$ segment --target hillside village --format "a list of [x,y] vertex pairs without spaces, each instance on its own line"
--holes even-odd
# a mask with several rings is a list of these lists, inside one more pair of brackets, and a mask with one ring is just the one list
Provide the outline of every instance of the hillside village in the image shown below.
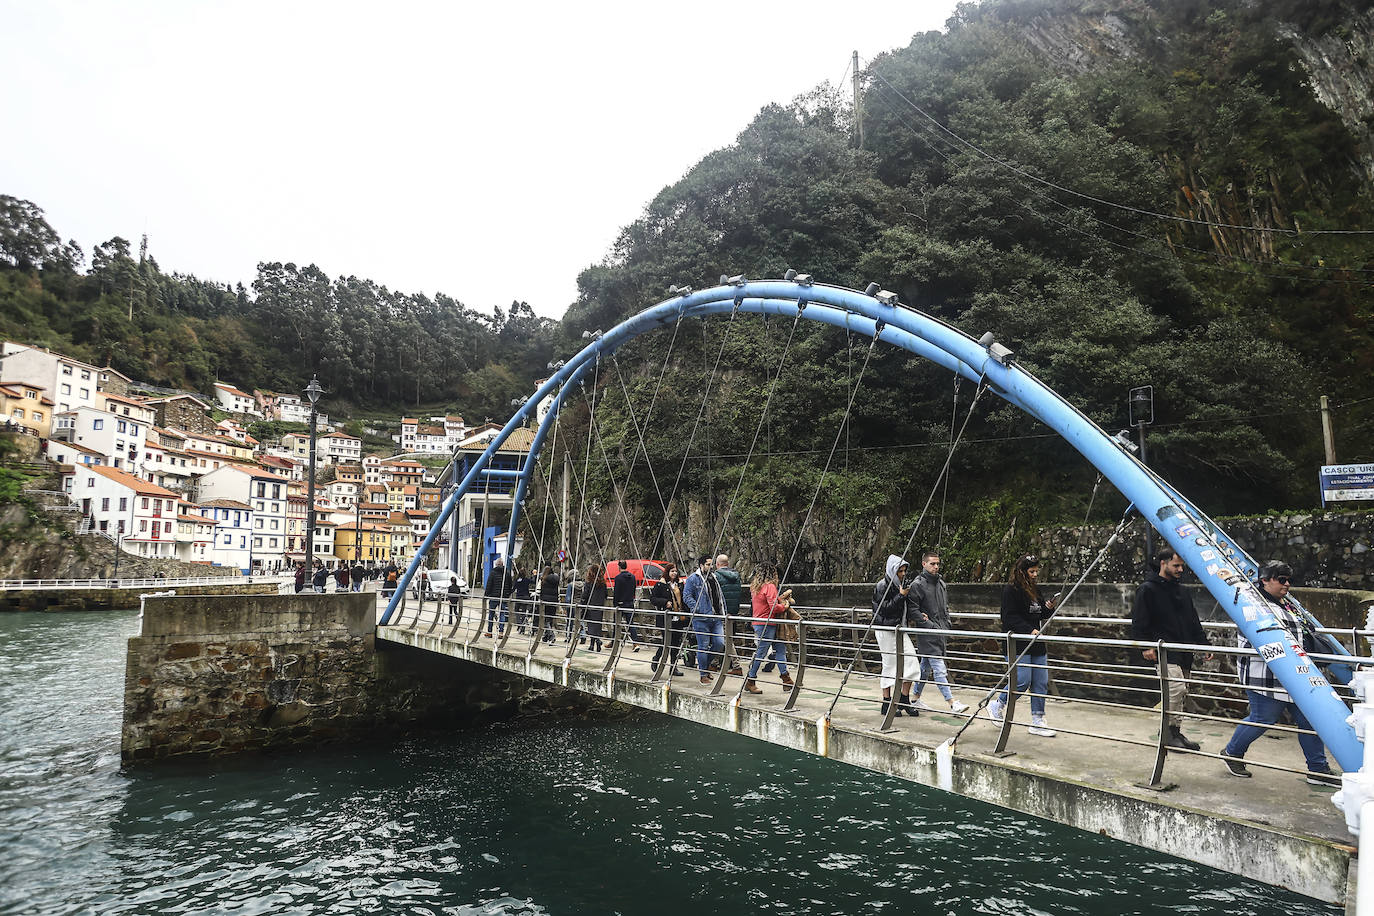
[[[5,429],[35,437],[69,501],[81,513],[78,531],[104,534],[125,551],[141,557],[171,559],[258,574],[281,573],[306,560],[309,432],[287,432],[274,441],[260,441],[247,431],[255,421],[308,424],[312,406],[303,396],[260,390],[246,392],[225,381],[214,384],[213,397],[158,391],[106,366],[98,367],[47,349],[4,340],[0,347],[0,415]],[[400,418],[393,455],[363,454],[363,440],[336,427],[317,410],[314,559],[328,566],[358,562],[368,567],[408,562],[430,530],[432,517],[440,505],[439,471],[428,457],[453,458],[483,450],[501,429],[492,422],[470,427],[460,417]]]

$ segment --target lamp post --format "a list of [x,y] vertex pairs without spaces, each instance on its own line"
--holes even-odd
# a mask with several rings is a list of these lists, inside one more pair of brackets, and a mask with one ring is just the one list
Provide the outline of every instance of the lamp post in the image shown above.
[[313,374],[305,393],[309,399],[311,407],[309,424],[308,481],[306,528],[306,536],[307,572],[313,574],[314,557],[313,548],[315,524],[315,491],[317,416],[316,403],[323,390],[319,385],[317,376]]

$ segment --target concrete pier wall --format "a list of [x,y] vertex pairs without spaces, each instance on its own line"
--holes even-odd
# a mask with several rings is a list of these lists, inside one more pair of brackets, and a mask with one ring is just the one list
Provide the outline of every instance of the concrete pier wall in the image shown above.
[[0,611],[73,611],[127,609],[136,606],[143,595],[175,591],[178,596],[229,595],[275,595],[280,590],[276,582],[247,582],[240,583],[209,585],[150,586],[144,588],[64,588],[20,589],[0,591]]
[[425,725],[456,725],[512,716],[525,704],[558,702],[524,678],[394,644],[378,645],[374,638],[375,595],[346,593],[325,595],[215,596],[149,598],[145,603],[140,636],[129,639],[121,749],[125,762],[195,755],[212,755],[371,738]]

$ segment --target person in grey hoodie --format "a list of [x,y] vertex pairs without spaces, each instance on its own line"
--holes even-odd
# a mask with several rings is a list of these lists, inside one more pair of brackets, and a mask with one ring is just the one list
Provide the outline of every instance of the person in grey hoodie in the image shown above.
[[[898,682],[896,653],[898,633],[896,629],[907,625],[909,587],[904,582],[908,566],[905,560],[895,555],[890,555],[887,560],[884,578],[875,585],[873,604],[873,631],[882,656],[881,684],[883,700],[880,713],[886,717],[891,699],[891,689]],[[919,679],[919,659],[908,635],[901,634],[903,659],[900,690],[899,711],[913,717],[919,715],[910,698],[912,682]]]
[[940,574],[941,560],[938,552],[927,550],[922,556],[922,570],[913,581],[908,599],[911,617],[921,629],[917,633],[917,650],[920,656],[920,679],[914,687],[915,704],[918,709],[933,710],[920,700],[925,681],[933,682],[952,711],[957,714],[968,711],[968,705],[954,700],[949,682],[945,656],[947,648],[947,635],[935,631],[952,629],[946,585]]

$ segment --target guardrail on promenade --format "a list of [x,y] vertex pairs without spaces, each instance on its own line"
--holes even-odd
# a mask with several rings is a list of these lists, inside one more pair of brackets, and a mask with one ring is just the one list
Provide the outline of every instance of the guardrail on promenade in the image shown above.
[[234,585],[267,582],[283,583],[293,580],[290,575],[257,575],[253,576],[158,578],[160,577],[81,579],[51,579],[45,578],[0,580],[0,591],[56,589],[130,589],[154,587]]
[[[1130,640],[1128,618],[1056,617],[1051,633],[1039,637],[1049,655],[1046,663],[1022,660],[1022,667],[1049,669],[1050,686],[1044,698],[1057,703],[1054,730],[1133,750],[1121,759],[1140,763],[1140,785],[1161,790],[1168,752],[1224,760],[1222,753],[1171,746],[1169,720],[1236,726],[1244,716],[1249,703],[1237,674],[1237,660],[1254,658],[1254,650],[1237,648],[1234,623],[1209,625],[1219,644],[1197,645]],[[1015,656],[1012,636],[999,631],[996,614],[959,613],[952,616],[965,627],[945,630],[871,627],[868,607],[796,607],[801,619],[785,621],[796,629],[785,643],[793,681],[783,710],[792,711],[802,695],[847,702],[845,715],[870,707],[882,731],[890,730],[899,711],[896,702],[884,707],[878,683],[883,656],[876,643],[876,633],[894,634],[889,657],[895,672],[906,671],[906,640],[894,636],[941,635],[949,642],[944,656],[950,687],[966,710],[939,708],[939,713],[966,719],[981,715],[994,693],[1007,692],[1005,711],[993,753],[1002,754],[1031,725],[1007,659]],[[408,595],[400,604],[393,626],[474,644],[486,638],[496,652],[513,649],[529,659],[540,653],[585,665],[588,654],[606,675],[615,672],[622,660],[644,648],[660,650],[651,666],[650,683],[670,680],[681,655],[696,648],[691,625],[665,628],[658,612],[641,610],[626,618],[619,609],[517,599],[475,599],[478,611],[472,627],[472,597],[411,602]],[[731,615],[725,628],[725,648],[706,691],[712,696],[731,695],[739,702],[748,700],[743,678],[731,670],[748,666],[754,653],[753,616]],[[1184,710],[1169,709],[1169,679],[1165,652],[1193,652],[1198,659],[1187,678],[1188,701]],[[1352,656],[1309,654],[1311,664],[1374,665],[1374,658],[1361,651],[1374,631],[1325,628],[1325,632],[1348,640]],[[1155,716],[1160,727],[1149,740],[1099,727],[1112,717],[1088,714],[1117,710]],[[1121,630],[1123,637],[1062,635],[1076,625]],[[1306,775],[1306,770],[1248,758],[1245,765]],[[1276,734],[1316,735],[1313,730],[1275,723],[1264,727]],[[922,701],[939,702],[936,684],[926,681]],[[1332,684],[1342,701],[1355,702],[1348,687]],[[1155,649],[1156,662],[1144,662],[1141,651]],[[1084,713],[1076,718],[1099,726],[1079,725],[1072,711]],[[847,680],[837,677],[853,665]]]

